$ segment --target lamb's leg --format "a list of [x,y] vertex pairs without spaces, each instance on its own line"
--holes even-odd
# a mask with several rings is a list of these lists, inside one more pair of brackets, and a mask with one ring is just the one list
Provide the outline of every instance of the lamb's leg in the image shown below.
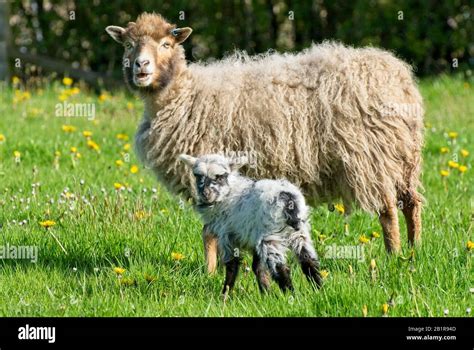
[[268,271],[265,264],[257,252],[254,252],[253,256],[252,269],[256,277],[258,284],[259,289],[261,293],[265,293],[269,288],[270,286],[270,282],[269,278]]
[[293,291],[293,287],[290,275],[290,268],[285,264],[281,263],[277,263],[275,266],[274,270],[270,270],[271,273],[273,278],[278,284],[280,288],[283,292],[289,291]]
[[379,218],[383,231],[385,245],[387,252],[392,253],[398,253],[401,247],[400,242],[400,237],[397,207],[394,201],[386,205],[386,209],[380,214]]
[[403,207],[402,210],[407,224],[407,228],[409,244],[413,246],[417,244],[421,243],[421,217],[422,203],[419,196],[417,192],[415,192],[406,194],[402,196]]
[[285,247],[281,245],[281,242],[269,240],[268,242],[263,242],[259,253],[266,263],[272,277],[278,284],[281,290],[285,292],[288,290],[293,291],[292,281],[290,275],[290,268],[287,266],[285,256]]
[[307,279],[311,283],[316,287],[320,288],[322,284],[322,279],[319,270],[319,261],[318,256],[315,250],[308,232],[298,232],[289,237],[290,245],[293,251],[298,258],[301,268]]
[[226,268],[226,273],[224,285],[222,293],[225,295],[230,292],[233,288],[238,274],[240,262],[240,258],[238,257],[234,257],[225,264]]
[[204,246],[205,257],[208,271],[209,274],[214,274],[217,269],[217,263],[218,249],[217,251],[218,242],[217,237],[211,232],[209,230],[208,226],[204,224],[202,235]]

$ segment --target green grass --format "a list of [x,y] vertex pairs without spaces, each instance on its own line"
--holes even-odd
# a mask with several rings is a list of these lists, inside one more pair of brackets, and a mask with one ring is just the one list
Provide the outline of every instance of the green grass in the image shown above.
[[[220,295],[223,273],[210,277],[205,272],[200,222],[190,206],[167,194],[155,181],[153,175],[141,166],[136,174],[130,173],[130,167],[138,163],[131,150],[129,156],[121,154],[125,141],[115,138],[118,133],[128,134],[131,140],[143,108],[140,101],[123,94],[113,95],[100,104],[96,95],[83,92],[70,98],[69,102],[96,103],[96,117],[93,122],[84,118],[63,118],[55,116],[55,105],[63,87],[55,83],[42,92],[31,91],[31,98],[14,105],[14,92],[7,88],[0,98],[0,132],[6,139],[0,145],[0,245],[38,246],[38,263],[21,260],[0,260],[0,316],[360,316],[366,304],[369,316],[382,316],[381,306],[392,298],[395,302],[388,310],[388,316],[442,316],[446,308],[451,316],[466,316],[466,308],[473,306],[473,253],[466,250],[466,243],[473,240],[472,227],[474,180],[473,158],[474,154],[474,87],[459,79],[442,77],[420,82],[421,90],[426,102],[426,139],[423,174],[424,192],[427,201],[423,214],[423,245],[415,250],[414,259],[409,260],[410,250],[407,245],[405,225],[402,219],[403,257],[388,256],[385,252],[382,238],[376,238],[364,245],[364,261],[324,258],[327,245],[360,245],[358,237],[381,231],[376,217],[356,210],[349,220],[349,234],[344,234],[344,217],[321,206],[315,209],[312,216],[313,236],[321,257],[321,268],[329,272],[322,290],[314,293],[293,261],[291,263],[296,292],[292,295],[283,295],[274,283],[270,295],[261,298],[253,274],[243,268],[232,297],[224,303]],[[468,171],[462,175],[454,168],[444,181],[439,174],[456,155],[459,163],[468,165]],[[83,130],[90,130],[94,141],[100,146],[100,152],[88,149]],[[38,224],[48,218],[58,223],[48,231]],[[82,157],[73,163],[70,147],[77,147]],[[448,131],[456,131],[460,134],[453,145],[449,143]],[[370,259],[375,259],[377,267],[375,278],[369,273]],[[130,186],[130,191],[115,191],[116,182]],[[77,130],[71,133],[61,131],[64,124],[76,126]],[[126,271],[120,280],[113,267],[124,267]],[[177,262],[170,257],[173,252],[183,254],[185,258]],[[21,163],[15,163],[13,151],[21,152]],[[459,155],[462,148],[472,151],[466,159]],[[440,155],[440,147],[450,147],[448,154]],[[66,186],[69,197],[59,201]],[[32,184],[40,182],[41,186],[32,193]],[[125,164],[119,168],[114,162],[121,158]],[[245,256],[244,266],[250,266],[250,257]],[[66,254],[52,235],[65,247]],[[55,162],[55,151],[62,152]],[[150,284],[145,275],[154,279]],[[349,274],[350,264],[354,274]]]

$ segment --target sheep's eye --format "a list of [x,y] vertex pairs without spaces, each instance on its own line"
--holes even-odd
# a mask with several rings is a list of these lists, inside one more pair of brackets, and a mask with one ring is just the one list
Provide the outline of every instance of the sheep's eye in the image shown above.
[[128,41],[124,43],[126,44],[125,45],[126,49],[130,49],[129,50],[133,48],[133,44],[129,41]]
[[215,177],[215,181],[217,182],[221,182],[227,178],[227,174],[223,174],[219,175],[216,175]]
[[162,46],[165,48],[169,48],[170,47],[170,43],[166,42],[164,42]]

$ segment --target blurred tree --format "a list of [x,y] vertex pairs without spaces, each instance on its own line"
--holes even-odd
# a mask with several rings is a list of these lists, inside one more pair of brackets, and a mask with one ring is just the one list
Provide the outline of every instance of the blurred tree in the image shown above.
[[9,78],[8,57],[7,49],[9,41],[9,13],[8,9],[9,3],[5,1],[0,1],[0,81],[5,80]]
[[[123,50],[108,37],[104,30],[105,26],[112,24],[124,26],[144,11],[157,11],[179,26],[191,26],[195,30],[185,46],[187,58],[192,61],[220,58],[236,49],[243,49],[252,54],[274,49],[281,51],[300,50],[322,40],[336,40],[356,46],[371,45],[383,47],[392,51],[415,66],[419,75],[434,74],[460,69],[470,73],[474,65],[474,30],[473,26],[474,8],[472,0],[453,0],[442,2],[431,0],[351,0],[186,0],[164,1],[158,6],[154,0],[122,0],[114,2],[106,0],[14,0],[11,5],[12,38],[15,46],[26,52],[47,56],[69,62],[73,67],[100,72],[108,76],[120,77],[120,58]],[[459,68],[452,66],[456,58]]]

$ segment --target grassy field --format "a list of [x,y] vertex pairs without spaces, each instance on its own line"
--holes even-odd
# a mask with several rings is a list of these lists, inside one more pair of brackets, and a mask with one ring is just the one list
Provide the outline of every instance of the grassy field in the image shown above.
[[[16,92],[13,88],[3,89],[0,101],[0,246],[35,246],[38,250],[37,263],[22,259],[0,259],[0,316],[363,316],[382,316],[385,303],[387,316],[465,316],[474,303],[473,249],[468,249],[468,242],[473,241],[474,181],[474,85],[459,79],[442,77],[420,82],[421,90],[426,102],[426,140],[423,177],[425,198],[423,244],[412,253],[407,245],[405,225],[402,219],[403,255],[389,257],[384,250],[380,229],[377,218],[357,210],[349,219],[346,231],[344,218],[338,211],[330,212],[325,205],[315,209],[312,216],[313,234],[325,276],[324,289],[314,293],[295,264],[291,263],[296,292],[292,295],[282,295],[274,283],[270,295],[260,297],[247,255],[233,296],[224,302],[220,295],[223,273],[210,277],[205,272],[200,222],[189,204],[167,194],[156,182],[151,173],[139,165],[130,146],[142,108],[140,101],[123,94],[97,96],[57,82],[46,89]],[[68,118],[56,116],[56,104],[64,100],[73,103],[91,103],[95,108],[95,118]],[[360,246],[364,254],[363,260],[325,258],[328,246]]]

